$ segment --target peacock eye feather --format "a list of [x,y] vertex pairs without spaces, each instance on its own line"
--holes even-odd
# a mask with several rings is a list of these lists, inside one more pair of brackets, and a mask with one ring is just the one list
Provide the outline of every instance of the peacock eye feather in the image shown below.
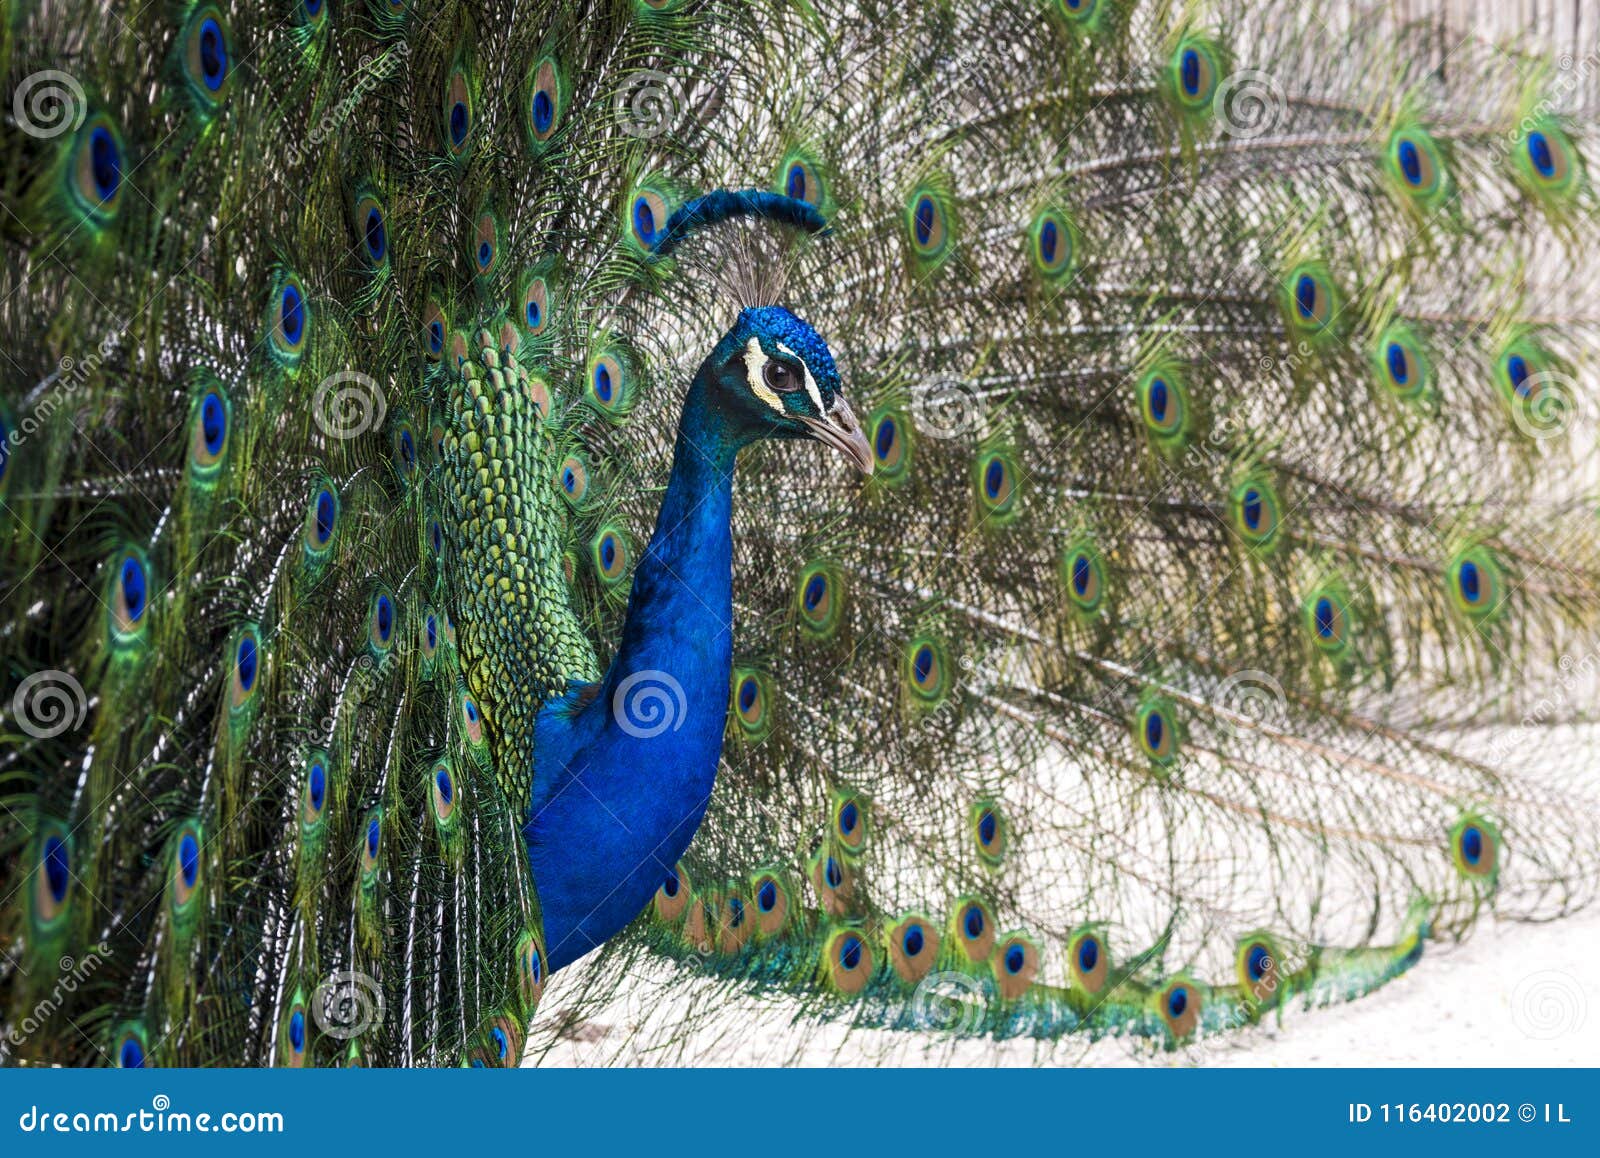
[[829,184],[824,178],[822,165],[819,160],[807,150],[795,149],[787,153],[780,164],[773,184],[774,190],[796,200],[805,202],[821,210],[825,217],[832,217]]
[[519,298],[519,317],[527,333],[534,338],[543,335],[550,329],[550,287],[546,278],[539,274],[526,274]]
[[902,659],[902,677],[912,703],[923,708],[936,707],[944,701],[950,689],[950,674],[947,649],[939,639],[929,635],[919,635],[911,640],[904,649]]
[[442,109],[442,133],[447,153],[453,159],[460,160],[470,150],[472,134],[475,127],[475,88],[471,72],[465,64],[458,64],[450,70],[446,81]]
[[653,257],[665,233],[673,211],[681,200],[663,183],[647,180],[635,186],[629,194],[624,207],[623,235],[633,251],[646,257]]
[[952,233],[950,200],[940,184],[928,183],[917,186],[907,200],[905,212],[905,230],[912,254],[918,265],[930,269],[942,264],[950,254]]
[[574,508],[581,507],[588,492],[589,478],[587,466],[579,455],[575,453],[566,456],[558,466],[555,480],[557,488]]
[[330,551],[339,525],[340,503],[338,493],[332,484],[324,481],[314,485],[308,504],[302,540],[307,559],[314,562],[324,559]]
[[1207,37],[1192,35],[1182,38],[1169,62],[1166,88],[1179,108],[1188,115],[1206,116],[1210,114],[1219,82],[1225,71],[1218,46]]
[[1447,567],[1447,584],[1452,603],[1471,623],[1486,623],[1498,618],[1504,610],[1503,580],[1499,564],[1493,553],[1483,546],[1473,546],[1458,552]]
[[1020,481],[1015,463],[1008,452],[995,450],[980,453],[975,461],[973,484],[976,498],[985,522],[998,525],[1007,522],[1017,513],[1020,503]]
[[61,931],[65,924],[76,870],[72,837],[65,826],[54,820],[43,820],[34,839],[32,858],[34,862],[30,892],[30,918],[35,935],[46,942]]
[[1096,927],[1074,932],[1068,939],[1067,955],[1073,984],[1090,995],[1097,994],[1106,987],[1110,971],[1110,955],[1102,935]]
[[329,799],[330,784],[329,761],[327,753],[321,750],[313,750],[306,756],[302,779],[300,818],[302,837],[313,841],[320,835]]
[[1104,6],[1113,0],[1055,0],[1056,11],[1071,25],[1086,31],[1093,31],[1098,27]]
[[1497,882],[1501,839],[1497,828],[1486,819],[1475,814],[1467,814],[1457,821],[1450,831],[1450,839],[1453,861],[1458,872],[1464,878],[1484,883],[1491,887]]
[[1093,619],[1102,611],[1106,595],[1105,566],[1094,544],[1085,538],[1071,542],[1064,548],[1060,560],[1060,577],[1069,602],[1081,619]]
[[125,1022],[118,1026],[113,1035],[113,1047],[110,1054],[113,1066],[126,1069],[139,1069],[151,1066],[147,1035],[142,1025],[134,1022]]
[[525,1016],[531,1017],[541,998],[546,977],[546,957],[540,938],[533,931],[525,931],[519,939],[517,949],[517,982]]
[[828,562],[816,562],[801,568],[796,587],[795,602],[800,626],[807,635],[819,639],[829,638],[837,631],[843,616],[844,606],[842,580],[837,570]]
[[286,270],[279,270],[274,277],[268,301],[266,325],[269,349],[272,357],[280,365],[291,371],[299,366],[308,341],[311,327],[311,315],[302,284],[296,275]]
[[755,919],[757,935],[764,938],[774,937],[784,931],[793,907],[793,889],[787,874],[779,869],[763,869],[751,876],[749,893],[755,908]]
[[1192,1036],[1199,1026],[1202,1003],[1202,997],[1198,986],[1187,978],[1179,977],[1169,981],[1158,989],[1154,997],[1160,1018],[1174,1041],[1182,1041]]
[[463,691],[460,697],[460,718],[463,734],[468,743],[474,747],[482,746],[484,739],[484,725],[481,709],[473,698]]
[[1017,1001],[1027,993],[1038,973],[1040,954],[1038,946],[1023,933],[1013,932],[1005,935],[999,942],[991,960],[991,966],[1001,999],[1005,1001]]
[[1427,132],[1418,126],[1405,126],[1395,130],[1390,136],[1384,157],[1385,165],[1391,181],[1406,197],[1425,207],[1436,207],[1447,200],[1450,192],[1445,161],[1439,146]]
[[1348,651],[1354,626],[1346,595],[1342,589],[1331,584],[1315,588],[1302,603],[1303,621],[1309,638],[1318,649],[1329,656],[1340,656]]
[[1565,205],[1580,185],[1581,161],[1568,135],[1555,120],[1540,117],[1528,127],[1521,142],[1511,153],[1515,173],[1523,187],[1548,206]]
[[759,741],[769,734],[773,725],[772,706],[772,691],[770,678],[765,672],[751,668],[735,667],[732,680],[733,714],[740,735],[749,742]]
[[328,17],[326,0],[291,0],[297,24],[308,33],[314,33],[322,28]]
[[885,409],[871,414],[866,422],[873,453],[875,478],[891,485],[904,479],[909,473],[912,450],[910,418],[899,409]]
[[1518,430],[1530,438],[1541,439],[1564,430],[1569,412],[1575,403],[1572,374],[1526,332],[1515,336],[1504,345],[1496,361],[1495,376],[1499,392],[1504,399]]
[[208,381],[196,394],[191,406],[189,451],[190,475],[198,482],[211,483],[220,474],[228,446],[231,426],[231,406],[227,393],[220,383]]
[[501,224],[497,213],[490,209],[483,209],[476,218],[469,243],[469,256],[474,273],[481,279],[491,279],[498,268],[501,250]]
[[663,922],[672,923],[682,917],[689,906],[693,893],[689,875],[683,865],[679,864],[667,871],[653,899],[653,906],[656,917]]
[[310,1025],[304,991],[297,988],[284,1010],[279,1032],[279,1053],[282,1064],[291,1068],[303,1068],[308,1062]]
[[[865,846],[868,835],[868,806],[865,798],[852,794],[836,793],[833,800],[832,819],[835,836],[847,855],[858,854]],[[829,883],[837,888],[837,884],[830,876]]]
[[1035,215],[1027,234],[1028,256],[1033,267],[1042,277],[1053,280],[1065,279],[1076,271],[1078,240],[1076,229],[1068,215],[1064,211],[1054,208],[1045,208]]
[[1229,494],[1230,520],[1233,528],[1253,551],[1268,552],[1276,546],[1280,536],[1281,506],[1275,487],[1266,477],[1252,473],[1234,485]]
[[1148,697],[1140,703],[1136,709],[1133,724],[1134,740],[1142,754],[1159,770],[1165,770],[1177,759],[1180,749],[1179,727],[1173,705],[1162,697]]
[[450,329],[449,318],[441,302],[435,297],[430,296],[423,307],[422,346],[424,356],[431,362],[439,362],[443,360],[446,342],[446,336]]
[[171,843],[168,872],[168,909],[181,947],[192,936],[200,907],[198,899],[202,890],[204,837],[198,821],[188,820],[180,825]]
[[148,629],[150,584],[149,564],[143,552],[131,545],[113,559],[109,579],[109,589],[106,601],[109,611],[109,630],[113,645],[126,646],[145,637]]
[[526,380],[526,393],[528,402],[541,422],[549,418],[552,410],[552,397],[549,385],[542,377],[529,374]]
[[959,898],[951,918],[950,936],[952,943],[958,947],[966,960],[975,964],[987,961],[994,947],[996,936],[993,918],[988,906],[980,899],[973,897]]
[[393,646],[398,630],[399,611],[392,594],[387,588],[378,588],[369,601],[367,646],[372,655],[379,658],[388,653]]
[[384,816],[382,807],[373,807],[367,814],[359,830],[361,834],[360,855],[360,873],[364,889],[375,878],[380,869],[383,846],[384,824]]
[[387,268],[389,255],[389,241],[384,206],[375,193],[367,192],[357,197],[352,209],[351,223],[366,262],[375,271],[381,271]]
[[901,916],[889,930],[886,938],[889,962],[902,982],[913,985],[919,982],[933,969],[941,942],[941,935],[934,922],[921,913],[909,913]]
[[1388,391],[1401,399],[1417,399],[1424,396],[1431,384],[1431,364],[1424,345],[1407,326],[1397,323],[1388,328],[1380,338],[1374,352],[1379,379]]
[[614,420],[625,416],[633,404],[633,384],[631,372],[631,359],[626,358],[620,347],[606,346],[592,353],[586,366],[585,400],[600,413]]
[[1257,1012],[1272,1007],[1286,995],[1283,991],[1285,976],[1280,967],[1281,957],[1272,940],[1264,934],[1257,933],[1246,937],[1239,942],[1236,951],[1236,973],[1240,988],[1246,996],[1247,1003]]
[[874,972],[874,959],[870,944],[859,930],[846,928],[834,932],[826,941],[823,948],[822,961],[826,976],[834,989],[843,995],[852,996],[862,993]]
[[982,800],[974,804],[970,814],[969,824],[980,859],[991,866],[999,865],[1004,859],[1009,837],[1008,829],[1002,812],[996,802],[989,800]]
[[1340,329],[1341,297],[1328,269],[1318,261],[1295,266],[1283,284],[1284,310],[1292,335],[1316,338],[1336,336]]
[[544,151],[561,128],[569,96],[568,86],[562,69],[554,58],[548,55],[539,59],[529,73],[525,85],[525,130],[530,152],[536,155]]
[[258,627],[247,623],[236,631],[226,653],[229,660],[229,688],[230,710],[237,715],[252,705],[259,691],[263,658]]
[[230,30],[226,20],[215,6],[206,4],[196,8],[190,15],[182,39],[182,69],[192,106],[201,114],[208,114],[226,99],[231,83],[233,68]]
[[1141,420],[1147,436],[1154,447],[1164,455],[1175,456],[1187,446],[1191,438],[1192,416],[1186,379],[1177,366],[1164,363],[1147,371],[1137,381],[1136,392]]
[[605,586],[615,586],[623,580],[630,566],[630,551],[625,533],[616,525],[606,524],[596,533],[591,543],[591,560],[596,574]]
[[104,114],[88,117],[75,136],[69,175],[72,196],[86,219],[99,225],[105,225],[115,217],[120,207],[125,179],[125,152],[121,137],[115,124]]

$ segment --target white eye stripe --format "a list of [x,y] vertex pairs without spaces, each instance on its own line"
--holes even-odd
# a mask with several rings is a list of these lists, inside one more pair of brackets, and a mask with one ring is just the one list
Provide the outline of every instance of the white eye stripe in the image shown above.
[[751,337],[748,341],[743,355],[747,370],[747,381],[751,391],[771,408],[781,414],[786,413],[782,401],[764,382],[764,368],[769,360],[756,337]]
[[808,365],[802,357],[784,343],[778,342],[774,344],[777,350],[793,358],[800,364],[804,377],[804,384],[809,397],[813,404],[818,414],[823,413],[823,405],[819,388]]

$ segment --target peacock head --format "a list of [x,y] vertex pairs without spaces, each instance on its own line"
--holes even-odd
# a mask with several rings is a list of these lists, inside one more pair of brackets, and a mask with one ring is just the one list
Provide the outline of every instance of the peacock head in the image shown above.
[[839,373],[827,344],[811,325],[780,306],[745,307],[702,367],[701,376],[708,382],[709,402],[741,444],[767,438],[812,438],[842,452],[867,475],[872,472],[874,455],[843,394]]

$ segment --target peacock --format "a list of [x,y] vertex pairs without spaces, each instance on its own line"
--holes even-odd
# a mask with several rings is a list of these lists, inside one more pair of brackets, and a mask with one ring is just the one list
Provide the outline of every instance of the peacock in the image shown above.
[[[514,1066],[645,974],[663,985],[640,1057],[694,1061],[694,1025],[732,1034],[781,998],[793,1032],[951,1042],[1130,1040],[1174,1052],[1371,992],[1482,920],[1552,920],[1591,901],[1600,872],[1594,705],[1600,621],[1596,230],[1596,59],[1544,26],[1469,35],[1435,13],[1256,0],[161,0],[7,0],[1,5],[0,272],[0,1060],[12,1065]],[[1580,6],[1570,42],[1595,40]]]

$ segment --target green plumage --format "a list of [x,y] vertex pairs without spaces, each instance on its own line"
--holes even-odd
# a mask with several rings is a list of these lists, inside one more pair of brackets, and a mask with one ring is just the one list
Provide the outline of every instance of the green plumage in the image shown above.
[[[1133,1033],[1172,1045],[1368,992],[1483,915],[1548,919],[1590,900],[1597,875],[1590,677],[1600,610],[1594,391],[1595,93],[1528,43],[1498,51],[1421,26],[1296,20],[1296,6],[1086,0],[1004,5],[579,2],[158,4],[112,19],[98,0],[5,6],[0,55],[16,110],[0,139],[0,725],[1,1061],[34,1064],[513,1064],[641,973],[694,983],[633,1031],[651,1058],[690,1058],[774,991],[814,1022],[1004,1038]],[[684,386],[741,304],[783,273],[783,301],[827,338],[875,458],[864,486],[813,447],[764,443],[742,456],[734,514],[735,653],[722,770],[700,835],[646,913],[565,983],[562,1018],[532,1023],[548,976],[541,913],[523,842],[541,706],[606,671],[666,481]],[[820,207],[831,234],[805,245],[740,225],[660,259],[650,239],[694,193],[755,184]],[[68,956],[100,962],[44,1027],[22,1025]]]

